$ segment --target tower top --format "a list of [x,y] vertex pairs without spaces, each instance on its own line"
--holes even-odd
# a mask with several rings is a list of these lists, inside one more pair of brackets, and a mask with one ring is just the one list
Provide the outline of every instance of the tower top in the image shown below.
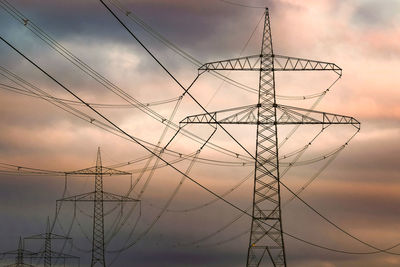
[[100,147],[98,147],[97,153],[96,166],[101,166],[102,164],[101,158],[101,154]]
[[47,234],[51,232],[50,221],[49,217],[47,217],[46,230],[46,232]]
[[22,238],[20,235],[18,245],[18,250],[23,250]]

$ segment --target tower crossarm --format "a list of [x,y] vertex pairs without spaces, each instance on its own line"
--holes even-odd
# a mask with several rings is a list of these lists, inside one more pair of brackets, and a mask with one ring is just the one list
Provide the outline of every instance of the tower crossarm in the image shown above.
[[132,198],[125,196],[118,195],[111,193],[107,192],[103,192],[103,201],[110,202],[139,202],[140,200]]
[[51,252],[51,257],[54,258],[71,259],[80,259],[80,257],[69,254],[59,252],[55,251],[51,251],[50,254]]
[[320,61],[308,59],[278,55],[273,55],[274,61],[274,71],[333,71],[340,76],[342,75],[342,69],[334,63]]
[[33,265],[27,264],[23,262],[25,257],[26,258],[32,259],[39,258],[39,253],[30,251],[23,249],[21,241],[20,240],[20,244],[18,250],[3,252],[4,253],[0,253],[0,255],[4,257],[8,255],[13,256],[15,255],[16,257],[16,261],[14,264],[6,265],[5,266],[5,267],[18,266],[26,266],[33,267]]
[[360,122],[356,119],[354,117],[325,112],[307,109],[296,107],[281,105],[276,105],[278,111],[279,111],[276,124],[320,124],[324,125],[339,124],[348,124],[353,126],[359,130],[360,128]]
[[[212,124],[217,122],[220,123],[225,123],[246,124],[249,119],[257,116],[253,113],[257,110],[257,105],[248,105],[245,106],[216,111],[203,114],[189,116],[180,121],[180,125],[193,124]],[[217,120],[217,114],[219,118],[221,115],[224,116],[224,120]]]
[[[281,55],[274,55],[269,54],[265,55],[255,55],[224,60],[206,63],[199,68],[199,71],[220,70],[230,70],[253,71],[335,71],[340,77],[342,73],[342,69],[334,63],[301,58],[287,56]],[[267,65],[261,65],[261,58],[265,59],[268,58],[273,58],[273,64]]]
[[3,257],[7,255],[18,255],[19,253],[24,255],[24,257],[28,257],[27,256],[30,258],[31,257],[33,258],[39,254],[37,252],[33,252],[28,250],[23,249],[21,250],[17,250],[4,252],[0,253],[0,256],[4,256]]
[[199,69],[199,71],[218,70],[241,70],[246,71],[244,70],[251,71],[260,70],[260,64],[261,56],[259,55],[252,55],[254,56],[249,56],[236,58],[225,60],[217,61],[203,64]]
[[3,266],[6,267],[34,267],[34,265],[26,264],[24,263],[20,264],[15,263],[13,264]]
[[51,233],[45,234],[47,233],[42,233],[44,234],[31,235],[33,236],[26,237],[23,239],[31,239],[29,240],[36,239],[44,239],[48,238],[53,239],[72,239],[72,238],[55,234]]
[[259,124],[276,124],[280,125],[291,124],[319,124],[323,125],[338,124],[349,124],[354,126],[355,128],[360,129],[360,122],[353,117],[342,115],[324,112],[277,104],[276,106],[277,114],[276,122],[274,117],[265,117],[261,120],[257,120],[257,107],[267,110],[273,108],[273,105],[253,105],[211,112],[208,114],[200,114],[187,117],[180,122],[182,124]]
[[75,171],[67,172],[65,173],[68,175],[131,175],[131,173],[109,168],[102,166],[101,168],[101,172],[98,171],[95,166],[93,167],[87,168]]
[[[95,192],[89,192],[91,193],[86,193],[78,195],[72,196],[57,200],[57,202],[65,201],[78,202],[94,202],[95,200]],[[107,192],[103,192],[103,197],[102,201],[107,202],[139,202],[139,200],[131,198],[126,196],[122,196]]]

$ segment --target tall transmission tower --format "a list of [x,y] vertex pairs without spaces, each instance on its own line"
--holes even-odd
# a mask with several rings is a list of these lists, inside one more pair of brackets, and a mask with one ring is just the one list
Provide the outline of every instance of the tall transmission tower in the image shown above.
[[14,251],[10,251],[2,253],[0,254],[4,256],[7,255],[15,255],[15,262],[14,264],[6,265],[6,267],[33,267],[33,265],[24,263],[24,258],[28,257],[31,258],[35,258],[37,254],[37,253],[29,251],[24,249],[23,243],[21,237],[19,239],[18,245],[18,249]]
[[52,266],[52,259],[63,259],[65,265],[65,260],[68,259],[78,259],[79,261],[79,257],[71,255],[53,251],[52,248],[52,240],[67,240],[72,238],[64,236],[63,236],[52,233],[50,225],[49,218],[47,218],[46,232],[44,234],[40,234],[27,237],[24,238],[24,240],[44,240],[44,250],[40,252],[36,253],[42,255],[43,255],[43,261],[44,267],[48,267]]
[[56,201],[58,203],[62,201],[81,202],[93,202],[94,207],[93,216],[92,252],[91,266],[106,266],[105,255],[104,232],[104,211],[103,206],[104,202],[136,202],[140,201],[126,196],[122,196],[103,191],[103,175],[131,175],[131,173],[120,171],[102,166],[100,148],[98,148],[97,155],[96,166],[80,170],[66,173],[69,175],[86,175],[95,176],[95,185],[94,192],[91,192],[64,198]]
[[[247,266],[260,266],[268,263],[273,266],[286,266],[286,257],[282,228],[280,182],[278,152],[278,125],[313,124],[327,125],[332,124],[350,124],[360,130],[360,123],[352,117],[288,106],[276,103],[275,86],[275,71],[332,71],[341,76],[342,69],[332,63],[273,54],[273,49],[269,14],[268,7],[265,11],[265,16],[261,49],[261,54],[207,63],[198,68],[200,72],[211,71],[259,71],[259,79],[258,100],[257,104],[223,110],[190,116],[182,120],[181,124],[195,123],[200,124],[255,124],[257,129],[255,161],[252,218],[247,257]],[[266,254],[270,260],[266,262]]]

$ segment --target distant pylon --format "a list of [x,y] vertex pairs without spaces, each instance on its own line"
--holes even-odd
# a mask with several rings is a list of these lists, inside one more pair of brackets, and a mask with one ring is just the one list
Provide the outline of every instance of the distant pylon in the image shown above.
[[26,240],[44,240],[44,250],[40,252],[38,252],[38,255],[43,255],[43,262],[45,267],[49,267],[52,266],[52,259],[63,259],[65,263],[65,259],[78,259],[79,261],[79,257],[71,255],[53,251],[52,248],[52,240],[57,239],[57,240],[61,240],[72,239],[69,237],[63,236],[55,234],[52,233],[50,225],[49,218],[47,218],[46,232],[44,234],[40,234],[27,237],[23,238]]
[[[265,16],[261,49],[261,53],[256,55],[207,63],[199,68],[200,74],[210,70],[215,71],[222,70],[259,71],[259,81],[258,100],[257,104],[202,114],[190,116],[181,121],[181,124],[195,123],[202,124],[251,124],[257,127],[253,197],[252,222],[247,258],[247,266],[258,266],[268,264],[275,267],[286,266],[286,260],[282,226],[279,164],[278,155],[278,125],[303,124],[321,124],[322,126],[332,124],[350,124],[360,130],[360,123],[352,117],[277,104],[275,90],[275,71],[332,71],[341,76],[342,69],[335,64],[313,60],[277,55],[273,53],[271,29],[268,9],[266,9]],[[265,256],[269,257],[269,261],[264,260]]]
[[72,196],[57,200],[57,203],[61,201],[84,202],[93,202],[94,207],[93,218],[92,252],[91,266],[106,266],[104,242],[104,217],[103,202],[136,202],[140,201],[126,196],[122,196],[106,192],[103,191],[103,175],[131,175],[131,173],[120,171],[102,166],[100,148],[98,148],[97,155],[96,166],[80,170],[66,173],[70,175],[95,175],[95,191],[74,196]]
[[18,244],[18,249],[14,251],[10,251],[2,253],[0,254],[3,255],[15,255],[15,263],[13,264],[7,265],[4,267],[33,267],[33,265],[24,263],[24,258],[28,257],[31,258],[36,258],[37,254],[37,253],[31,251],[25,250],[24,249],[22,241],[22,239],[20,236]]

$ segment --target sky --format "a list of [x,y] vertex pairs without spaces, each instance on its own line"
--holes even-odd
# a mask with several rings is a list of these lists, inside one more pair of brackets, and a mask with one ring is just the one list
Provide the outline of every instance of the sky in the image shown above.
[[[201,63],[260,53],[264,7],[269,7],[274,54],[333,62],[343,69],[342,78],[331,72],[276,72],[277,103],[310,109],[316,101],[315,110],[352,116],[361,122],[361,131],[351,139],[356,129],[348,125],[331,125],[319,135],[321,126],[301,126],[280,149],[282,181],[294,191],[301,190],[300,196],[315,209],[345,230],[362,240],[382,249],[391,247],[400,242],[400,188],[399,175],[400,99],[398,70],[400,66],[400,2],[396,0],[307,0],[196,1],[192,0],[115,0],[106,2],[128,27],[178,81],[185,89],[196,79],[190,90],[191,95],[210,112],[253,104],[257,102],[258,72],[222,72],[228,77],[245,85],[250,91],[241,89],[206,72],[198,77],[197,66],[170,48],[177,47]],[[75,103],[76,99],[5,44],[0,42],[0,234],[0,252],[16,250],[19,236],[26,237],[46,231],[47,216],[54,225],[53,232],[61,235],[70,234],[74,244],[54,240],[52,249],[81,257],[81,266],[90,266],[92,205],[64,203],[55,217],[56,199],[94,191],[94,178],[53,173],[35,174],[25,168],[17,168],[9,165],[64,172],[95,166],[98,146],[101,150],[103,165],[129,172],[133,176],[104,176],[104,191],[140,199],[140,205],[127,204],[122,207],[105,203],[106,262],[111,266],[243,266],[246,262],[250,219],[172,169],[164,166],[142,147],[109,128],[109,123],[84,106]],[[94,107],[122,129],[142,142],[153,152],[155,143],[164,147],[175,134],[175,129],[164,130],[168,118],[175,126],[187,116],[205,112],[187,95],[181,97],[183,90],[112,16],[99,1],[37,1],[17,0],[8,2],[29,20],[25,25],[6,12],[6,1],[0,0],[0,35],[74,93]],[[215,129],[206,125],[188,125],[175,137],[161,157],[205,187],[242,209],[247,209],[252,203],[252,161],[240,147],[219,128],[203,149],[202,145]],[[282,189],[282,221],[284,231],[312,243],[332,249],[370,254],[348,254],[329,251],[297,241],[284,234],[288,266],[399,266],[400,248],[394,248],[388,253],[378,253],[341,232]],[[225,128],[251,153],[255,153],[255,126],[230,125]],[[45,93],[71,104],[74,114],[56,106],[54,98],[34,97],[17,83],[9,79],[11,72]],[[91,75],[59,53],[31,31],[34,26],[60,45],[96,73]],[[280,126],[278,140],[284,140],[294,126]],[[42,244],[37,241],[25,241],[25,249],[38,251]],[[153,37],[134,20],[152,27]],[[128,17],[116,7],[117,3],[130,12]],[[297,154],[296,166],[286,170]],[[193,155],[200,149],[197,160],[184,155]],[[305,153],[292,154],[307,145]],[[302,96],[319,95],[323,97],[307,99]],[[145,103],[138,109],[130,104]],[[300,189],[318,175],[305,189]],[[272,266],[266,260],[263,266]],[[121,254],[114,252],[126,248]]]

